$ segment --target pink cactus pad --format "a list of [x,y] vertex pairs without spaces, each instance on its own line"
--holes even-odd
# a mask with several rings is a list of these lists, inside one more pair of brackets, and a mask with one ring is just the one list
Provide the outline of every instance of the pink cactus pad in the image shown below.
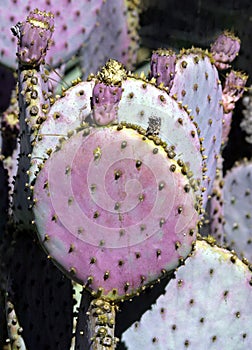
[[18,36],[19,41],[18,50],[17,54],[20,62],[25,65],[30,65],[35,66],[39,65],[44,58],[54,29],[54,21],[53,16],[50,12],[46,12],[40,11],[37,9],[30,13],[25,22],[19,23],[14,27],[12,29],[13,33]]
[[101,125],[107,125],[116,121],[117,121],[117,115],[118,105],[122,95],[122,90],[121,85],[123,79],[127,79],[127,74],[122,64],[115,60],[111,59],[107,61],[104,67],[103,66],[96,76],[98,80],[93,89],[92,96],[92,100],[93,118],[96,124]]
[[250,262],[252,258],[252,251],[251,247],[252,241],[252,219],[251,215],[252,201],[252,164],[251,160],[244,159],[243,161],[235,163],[235,166],[228,171],[224,177],[223,196],[223,214],[224,218],[223,226],[223,230],[225,234],[226,242],[231,248],[235,250],[240,257],[246,257]]
[[153,76],[156,80],[157,85],[163,83],[166,87],[170,88],[172,84],[175,72],[175,68],[176,56],[175,52],[172,50],[158,49],[160,50],[157,50],[152,53],[151,62],[151,79]]
[[93,113],[93,117],[95,122],[99,125],[107,125],[117,120],[117,114],[118,104],[120,100],[122,92],[122,88],[114,86],[109,86],[103,83],[99,83],[94,86],[92,98]]
[[252,86],[250,86],[249,90],[248,88],[248,93],[243,99],[243,104],[244,108],[242,112],[243,112],[243,118],[240,125],[242,130],[246,133],[245,139],[248,143],[252,144]]
[[224,33],[220,35],[212,45],[211,48],[211,52],[215,60],[215,64],[218,69],[222,70],[226,69],[230,67],[230,63],[235,59],[239,52],[240,48],[240,39],[234,35],[234,34],[227,31],[224,32]]
[[139,322],[134,323],[123,335],[122,339],[128,350],[142,349],[155,350],[173,349],[194,350],[239,350],[250,349],[252,342],[251,322],[252,304],[252,280],[251,267],[245,264],[229,251],[215,246],[199,239],[191,256],[186,260],[185,265],[180,267],[176,272],[176,278],[170,281],[166,288],[165,294],[160,296],[154,306],[143,315]]
[[[81,51],[81,64],[84,77],[88,76],[91,73],[96,73],[100,66],[105,64],[108,59],[112,58],[120,61],[130,70],[134,69],[137,61],[137,54],[139,46],[139,15],[142,5],[140,0],[110,0],[102,1],[100,0],[101,4],[99,10],[95,15],[97,14],[95,26],[91,28],[91,32],[89,36],[87,36]],[[87,16],[84,13],[84,18]],[[97,2],[97,0],[91,2]]]
[[194,190],[190,187],[188,177],[182,174],[181,168],[174,159],[169,159],[164,148],[131,128],[126,128],[120,125],[107,128],[86,129],[72,136],[62,144],[61,149],[51,155],[38,175],[34,189],[34,209],[35,221],[40,239],[45,249],[57,264],[73,279],[90,288],[94,293],[98,292],[110,299],[118,299],[132,295],[162,276],[165,272],[176,268],[190,252],[195,238],[198,216]]
[[245,86],[248,78],[249,77],[245,74],[237,71],[231,70],[229,74],[228,74],[226,78],[225,83],[223,90],[223,101],[224,113],[228,113],[234,110],[235,106],[235,104],[242,96],[245,90]]
[[6,0],[4,4],[0,9],[0,42],[1,50],[0,55],[1,63],[13,69],[16,67],[16,42],[10,33],[10,29],[29,15],[30,11],[36,6],[44,11],[50,11],[55,16],[55,30],[51,46],[47,56],[47,62],[55,67],[70,60],[74,55],[79,54],[84,77],[87,77],[91,72],[95,73],[98,70],[99,66],[104,64],[110,56],[121,61],[127,65],[128,69],[132,69],[135,65],[139,41],[138,29],[139,25],[140,0],[131,1],[121,0],[87,0],[77,1],[61,0],[60,2],[47,0],[38,0],[35,2],[31,0]]
[[219,78],[218,72],[212,61],[211,56],[205,51],[195,48],[187,50],[181,50],[180,54],[177,59],[176,64],[175,75],[172,87],[169,94],[176,97],[178,101],[189,108],[194,119],[198,126],[199,137],[202,139],[202,149],[204,174],[202,183],[203,199],[203,205],[205,209],[215,176],[217,160],[220,152],[222,132],[222,126],[223,108],[221,104],[222,100],[222,89]]

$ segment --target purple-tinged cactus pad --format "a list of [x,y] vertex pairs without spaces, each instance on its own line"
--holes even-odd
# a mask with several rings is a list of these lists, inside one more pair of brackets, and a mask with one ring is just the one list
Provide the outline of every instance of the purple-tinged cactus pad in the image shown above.
[[157,135],[170,146],[170,156],[178,160],[182,160],[188,169],[190,169],[197,184],[201,183],[202,177],[202,157],[200,151],[200,144],[195,126],[191,121],[188,114],[174,99],[169,96],[165,90],[158,88],[153,84],[147,82],[139,78],[130,77],[126,80],[122,81],[122,87],[123,91],[121,101],[119,102],[118,117],[118,122],[127,121],[125,122],[138,125],[147,130],[154,138]]
[[222,137],[222,150],[225,147],[228,141],[231,128],[233,113],[233,111],[231,111],[231,112],[223,114],[223,120]]
[[18,37],[18,50],[17,54],[19,62],[24,65],[34,66],[38,66],[42,61],[45,57],[47,49],[51,39],[54,28],[54,24],[53,15],[49,12],[40,11],[37,9],[30,13],[25,22],[19,23],[12,28],[13,33]]
[[221,34],[211,46],[211,51],[213,58],[214,58],[216,67],[220,70],[228,69],[230,66],[229,62],[230,63],[236,58],[239,52],[240,48],[240,39],[233,34],[233,33],[226,31],[225,32]]
[[97,80],[92,92],[92,102],[93,118],[94,122],[98,125],[106,125],[117,122],[117,117],[118,105],[122,95],[122,80],[127,78],[127,73],[122,64],[115,60],[111,59],[106,62],[106,64],[100,70],[96,76]]
[[[136,53],[138,46],[138,29],[139,5],[138,1],[114,0],[89,0],[75,1],[63,0],[59,2],[44,0],[37,0],[35,6],[44,11],[49,11],[55,16],[55,29],[52,44],[47,55],[47,61],[55,67],[69,60],[81,49],[83,63],[84,75],[87,76],[91,71],[95,73],[100,66],[110,57],[121,59],[126,65],[131,70],[136,60]],[[16,44],[15,39],[10,32],[10,28],[16,25],[16,23],[23,21],[34,7],[34,1],[30,0],[7,0],[0,10],[0,47],[1,45],[0,57],[1,63],[13,69],[16,67]],[[90,57],[93,57],[92,62],[90,62]]]
[[224,184],[223,175],[223,158],[220,156],[218,159],[216,172],[216,176],[214,181],[210,200],[209,201],[209,207],[208,218],[210,225],[210,232],[207,234],[211,234],[216,240],[219,244],[223,245],[225,242],[225,234],[223,229],[224,219],[224,209],[223,188]]
[[92,100],[93,114],[93,118],[97,125],[107,125],[116,121],[117,119],[117,114],[118,104],[120,100],[122,92],[122,88],[117,86],[110,86],[103,83],[97,83],[93,90]]
[[202,145],[203,160],[204,178],[202,185],[202,189],[204,189],[203,198],[203,205],[205,208],[215,176],[217,158],[219,154],[221,145],[223,108],[221,104],[222,98],[222,90],[217,70],[213,64],[211,58],[206,52],[199,49],[192,49],[185,51],[181,51],[176,63],[175,75],[170,95],[176,97],[178,102],[182,101],[183,105],[187,105],[190,110],[194,120],[198,125],[200,136],[203,140]]
[[153,52],[151,58],[151,69],[150,76],[151,78],[155,78],[156,80],[157,85],[162,84],[166,87],[170,89],[172,85],[175,72],[176,55],[174,51],[172,50],[160,49]]
[[165,295],[160,296],[152,309],[144,314],[139,322],[132,325],[123,335],[122,339],[125,343],[128,350],[142,349],[154,350],[174,349],[229,350],[233,349],[238,350],[250,349],[252,341],[251,321],[252,305],[252,275],[249,267],[240,261],[235,255],[224,249],[211,245],[204,241],[197,241],[195,249],[184,265],[179,268],[176,273],[176,278],[167,285]]
[[175,268],[190,253],[197,229],[198,216],[195,195],[187,177],[175,160],[169,158],[163,147],[144,137],[138,131],[118,125],[110,128],[87,129],[72,136],[64,142],[59,150],[51,155],[38,175],[34,186],[34,208],[35,222],[41,242],[46,250],[56,263],[73,279],[111,299],[116,299],[130,296],[162,276],[164,272]]
[[225,83],[223,90],[223,101],[224,113],[228,113],[234,110],[235,106],[235,104],[242,96],[245,90],[245,86],[248,78],[249,77],[245,74],[237,71],[231,70],[229,74],[226,76]]
[[[44,0],[36,1],[36,6],[45,11],[49,11],[55,15],[55,30],[52,45],[47,55],[48,61],[52,65],[58,65],[64,61],[68,60],[82,45],[89,36],[97,20],[97,11],[101,7],[103,0],[98,0],[94,2],[86,1],[82,1],[75,4],[66,0],[61,1],[60,5],[56,2]],[[1,26],[0,36],[1,48],[1,62],[10,67],[15,68],[16,64],[16,59],[15,55],[16,49],[16,43],[10,32],[10,28],[28,16],[30,12],[34,7],[34,2],[30,0],[24,0],[20,1],[16,0],[8,0],[5,4],[6,6],[1,8],[0,12]]]
[[224,179],[224,186],[223,190],[224,204],[224,231],[227,244],[239,254],[239,256],[252,260],[252,182],[252,162],[245,160],[239,164],[236,164],[226,175]]
[[96,73],[100,66],[104,65],[109,58],[115,59],[121,62],[126,66],[128,70],[132,70],[135,66],[137,59],[137,52],[139,45],[139,37],[138,33],[139,27],[140,0],[107,0],[102,2],[98,11],[95,25],[89,37],[84,42],[83,48],[81,50],[81,64],[84,78],[88,76],[91,73]]
[[243,113],[244,117],[240,125],[242,129],[246,134],[245,139],[248,143],[252,144],[252,92],[252,86],[250,86],[249,90],[248,88],[249,93],[244,97],[242,103],[243,101],[244,108]]
[[[131,77],[124,78],[125,73],[120,73],[116,72],[120,75],[116,77],[117,87],[119,80],[121,83],[122,95],[116,111],[116,117],[119,122],[124,121],[141,126],[145,129],[149,129],[155,119],[160,122],[159,136],[166,142],[174,147],[172,153],[176,159],[182,159],[187,167],[192,171],[195,180],[200,183],[202,176],[202,157],[200,153],[200,144],[195,126],[191,121],[186,111],[178,105],[174,99],[167,95],[166,91],[158,88],[144,80]],[[82,82],[64,92],[64,96],[55,102],[48,113],[47,118],[41,125],[34,145],[31,159],[30,180],[34,180],[34,174],[38,171],[38,167],[57,146],[59,138],[66,137],[68,132],[80,126],[88,117],[92,115],[90,100],[92,96],[95,80],[87,82]],[[115,79],[115,75],[110,75],[111,81],[107,81],[111,86]]]
[[39,131],[34,143],[31,159],[30,178],[31,182],[34,178],[35,174],[39,169],[39,165],[43,163],[44,159],[47,159],[51,152],[53,152],[58,144],[60,138],[67,137],[69,132],[81,126],[85,120],[91,113],[91,105],[90,101],[94,85],[94,81],[82,82],[65,91],[62,97],[56,101],[51,107],[44,122],[40,126]]

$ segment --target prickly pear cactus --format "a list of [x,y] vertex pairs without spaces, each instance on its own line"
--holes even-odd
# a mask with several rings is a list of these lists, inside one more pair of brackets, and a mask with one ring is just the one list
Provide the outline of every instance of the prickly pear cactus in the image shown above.
[[[217,265],[222,276],[224,270],[232,269],[241,286],[244,282],[239,274],[246,274],[247,282],[243,291],[250,293],[251,276],[242,263],[225,251],[202,242],[194,243],[215,174],[222,135],[223,106],[229,110],[243,90],[233,86],[239,81],[239,76],[227,78],[231,82],[223,95],[214,60],[208,52],[198,49],[183,51],[177,56],[171,51],[152,57],[152,79],[127,73],[122,64],[111,59],[95,74],[90,75],[87,81],[75,80],[71,88],[63,89],[61,97],[54,95],[45,66],[47,51],[53,53],[57,43],[53,38],[54,22],[52,13],[36,10],[31,12],[26,21],[18,24],[11,29],[18,38],[20,130],[20,154],[13,198],[13,209],[18,231],[9,237],[13,251],[12,263],[8,269],[10,284],[6,289],[20,323],[24,328],[23,336],[28,349],[38,345],[42,348],[78,347],[80,337],[84,334],[85,347],[93,350],[104,349],[114,350],[118,341],[115,335],[115,318],[120,303],[144,292],[176,269],[181,282],[172,281],[167,287],[167,295],[172,287],[177,289],[183,305],[185,296],[178,291],[188,289],[189,301],[181,311],[196,316],[197,309],[192,308],[200,299],[202,312],[204,295],[200,290],[194,299],[190,274],[191,264],[197,267],[197,273],[192,269],[191,275],[201,278],[204,284],[217,285],[217,292],[226,301],[231,292],[231,277],[223,285],[217,283]],[[136,53],[137,37],[132,47],[132,37],[137,29],[138,2],[115,2],[107,0],[90,5],[86,1],[80,5],[82,11],[75,11],[75,18],[81,16],[83,9],[95,9],[95,14],[88,19],[90,25],[83,49],[83,57],[92,56],[95,69],[107,54],[123,56],[129,66]],[[70,315],[72,308],[70,280],[81,284],[89,296],[81,305],[80,316],[84,318],[76,324],[76,306],[72,319]],[[181,348],[196,343],[196,337],[182,337],[175,333],[174,340]],[[211,344],[222,346],[221,340],[222,326],[209,337]],[[128,15],[133,20],[130,31],[120,27]],[[240,304],[235,317],[243,320],[244,308]],[[47,302],[54,304],[45,317],[43,304]],[[66,47],[66,55],[75,52],[75,42]],[[249,332],[245,329],[240,340],[249,341]],[[35,297],[42,284],[44,290],[41,300]],[[229,316],[229,310],[221,310],[220,318]],[[41,333],[39,328],[44,317],[46,325]],[[22,259],[24,245],[29,254]],[[39,322],[34,324],[33,309]],[[207,310],[202,322],[210,317]],[[152,344],[158,344],[157,338],[152,337]],[[67,23],[62,29],[67,33],[69,28]],[[45,251],[44,255],[39,248],[37,240]],[[76,335],[76,342],[71,337],[72,330]],[[33,337],[29,338],[29,330],[33,329]],[[61,15],[59,10],[55,15],[57,20]],[[180,267],[188,257],[185,267]],[[123,45],[117,46],[117,38]],[[32,265],[27,277],[28,265]],[[93,45],[93,37],[98,46]],[[32,230],[30,237],[26,232]],[[57,58],[52,64],[58,64]],[[210,291],[210,300],[214,300]]]
[[[139,5],[138,1],[115,0],[97,0],[92,2],[85,0],[77,3],[64,0],[59,4],[54,1],[41,0],[36,2],[36,6],[45,11],[54,14],[56,20],[55,25],[55,34],[48,57],[47,62],[54,67],[66,62],[81,51],[81,58],[83,61],[83,68],[89,75],[91,67],[94,74],[100,65],[104,64],[109,55],[122,60],[130,69],[136,60],[136,51],[138,47],[138,36],[137,31],[138,27]],[[12,32],[18,34],[19,30],[16,24],[26,18],[30,11],[34,8],[34,4],[31,0],[19,1],[8,0],[0,10],[0,38],[1,48],[0,59],[3,64],[14,69],[16,65],[15,47],[16,45],[10,34],[10,28],[12,27]],[[89,63],[90,57],[94,57],[92,68]],[[36,16],[34,16],[34,24],[36,20]]]
[[[81,50],[81,64],[84,76],[84,77],[88,76],[91,72],[96,73],[98,68],[103,65],[110,58],[118,60],[124,64],[130,71],[135,67],[140,38],[138,34],[139,26],[140,0],[111,0],[107,0],[102,3],[101,7],[97,13],[96,23],[90,35],[84,43],[83,47]],[[93,60],[89,60],[91,56]]]
[[248,90],[248,94],[245,96],[244,97],[242,102],[243,102],[244,109],[243,110],[243,120],[242,120],[240,125],[242,129],[246,134],[245,139],[247,142],[251,144],[252,142],[252,96],[251,92],[252,90],[252,86],[250,86]]
[[124,333],[122,338],[128,350],[135,349],[188,349],[237,349],[242,350],[248,348],[252,342],[251,325],[252,276],[250,266],[242,262],[232,253],[205,241],[197,241],[195,248],[190,257],[186,260],[185,265],[180,267],[176,272],[176,278],[167,285],[165,295],[160,296],[155,305],[143,315],[140,321],[135,323]]
[[[41,125],[33,149],[31,160],[30,179],[32,180],[38,168],[56,147],[59,137],[64,138],[69,131],[73,130],[87,121],[91,112],[90,98],[92,98],[93,117],[95,122],[99,124],[105,124],[114,119],[118,122],[123,121],[141,126],[148,131],[149,135],[154,134],[154,138],[160,136],[163,141],[169,143],[170,150],[169,154],[170,158],[176,158],[180,163],[184,161],[184,169],[189,168],[195,178],[195,186],[200,184],[202,177],[202,157],[200,151],[200,144],[195,126],[191,121],[186,110],[180,107],[174,99],[167,95],[166,91],[158,88],[151,84],[145,79],[129,76],[124,72],[124,76],[120,76],[122,92],[117,104],[115,104],[115,92],[120,90],[117,85],[105,88],[108,81],[108,76],[110,73],[103,72],[112,68],[116,71],[113,61],[108,61],[106,70],[105,67],[98,75],[100,82],[94,89],[94,95],[92,95],[92,90],[95,84],[96,78],[94,78],[88,82],[80,82],[75,86],[64,92],[64,96],[53,104],[47,116],[47,118]],[[110,109],[110,119],[102,118],[104,106],[106,106],[106,110]],[[112,103],[109,104],[108,97],[110,94]],[[114,114],[112,115],[113,108],[115,108]],[[98,111],[100,115],[98,120]],[[166,116],[169,112],[169,118]],[[155,128],[152,127],[156,124]]]
[[226,175],[224,179],[223,195],[224,199],[223,207],[224,215],[224,231],[227,244],[239,254],[239,256],[252,260],[252,250],[251,246],[252,242],[252,237],[251,233],[252,227],[251,209],[252,205],[252,162],[245,160],[236,164]]
[[10,301],[6,301],[6,314],[8,330],[8,333],[11,346],[14,349],[26,350],[26,346],[22,336],[22,332],[23,330],[19,323],[15,310],[14,306]]
[[30,176],[29,174],[30,181],[32,181],[44,159],[48,157],[52,151],[54,151],[58,143],[60,138],[63,138],[68,135],[71,131],[85,123],[85,119],[90,115],[91,111],[90,98],[92,95],[92,88],[95,83],[83,82],[65,91],[62,98],[55,101],[48,112],[46,119],[40,126],[34,141],[33,146],[31,159]]
[[176,53],[172,50],[168,50],[160,49],[153,52],[151,58],[151,67],[150,76],[151,78],[155,78],[156,80],[157,85],[163,84],[165,86],[169,89],[170,89],[172,85],[175,72],[176,57]]
[[225,32],[220,35],[219,35],[215,41],[211,46],[211,51],[213,58],[214,58],[216,67],[220,70],[224,70],[229,68],[231,67],[230,63],[236,58],[239,52],[240,48],[240,39],[233,34],[234,33],[227,31],[223,31]]
[[175,74],[172,87],[169,94],[177,97],[177,101],[181,101],[182,105],[187,105],[190,110],[193,117],[198,126],[198,131],[202,140],[204,178],[202,183],[203,199],[203,206],[205,207],[211,190],[215,175],[217,160],[220,150],[221,145],[223,109],[221,104],[222,98],[222,88],[219,79],[218,73],[213,63],[214,62],[210,55],[205,51],[197,49],[186,50],[181,52],[176,62]]
[[[195,181],[195,185],[199,189],[202,178],[202,158],[200,150],[200,142],[197,135],[197,130],[195,126],[191,121],[186,109],[181,108],[174,99],[169,96],[165,90],[158,88],[153,84],[133,76],[122,82],[123,91],[121,100],[119,103],[118,120],[136,124],[147,130],[147,134],[154,139],[159,137],[166,142],[169,150],[168,156],[177,160],[188,174],[192,175]],[[133,111],[129,115],[129,110]]]
[[[190,252],[195,239],[200,208],[197,184],[201,177],[201,156],[197,137],[192,141],[196,132],[186,112],[180,109],[173,99],[146,81],[129,77],[118,62],[110,60],[90,82],[78,83],[55,102],[56,110],[50,112],[47,119],[40,126],[31,156],[33,171],[29,171],[33,202],[34,222],[36,226],[41,244],[56,264],[72,279],[82,284],[96,298],[90,305],[88,310],[89,320],[89,337],[93,342],[93,349],[99,343],[115,348],[116,340],[113,327],[116,311],[115,303],[140,293],[146,286],[154,283],[181,263]],[[110,320],[102,325],[95,318],[97,308],[102,309],[111,309]],[[183,146],[177,146],[180,158],[176,156],[175,147],[171,142],[176,140],[176,135],[183,140]],[[55,136],[61,123],[63,136],[57,146]],[[139,107],[147,106],[144,114],[139,114]],[[71,118],[64,105],[72,109]],[[84,113],[80,116],[80,105],[84,106]],[[185,124],[177,122],[185,115]],[[193,160],[197,154],[200,161],[196,164]],[[159,114],[159,119],[152,116],[154,111]],[[165,142],[157,135],[164,133]],[[151,101],[147,103],[146,90]],[[75,100],[77,95],[77,103],[71,103],[71,99]],[[132,89],[136,95],[135,99],[132,95]],[[145,122],[148,129],[142,128]]]
[[72,136],[44,163],[44,167],[37,176],[34,189],[34,207],[35,221],[41,241],[48,252],[64,269],[72,278],[111,299],[116,299],[136,293],[138,289],[161,277],[163,272],[173,269],[190,251],[197,221],[193,191],[186,176],[182,174],[181,168],[175,160],[169,160],[164,149],[147,138],[142,140],[143,136],[139,132],[123,126],[118,126],[99,129],[87,129]]
[[216,176],[213,185],[213,187],[209,204],[209,211],[207,216],[206,221],[209,225],[210,231],[206,234],[211,234],[217,241],[218,243],[223,245],[225,242],[225,234],[223,228],[225,222],[224,211],[224,199],[223,188],[224,184],[223,173],[223,158],[220,156],[217,163]]
[[[111,60],[94,76],[87,82],[75,81],[73,87],[63,93],[61,98],[54,99],[50,91],[47,76],[44,70],[44,59],[51,40],[53,21],[52,14],[37,10],[32,12],[26,21],[15,27],[19,38],[19,102],[20,108],[21,150],[14,199],[14,209],[20,232],[23,222],[26,229],[31,223],[37,232],[41,244],[51,259],[71,279],[82,284],[95,298],[88,309],[89,321],[89,339],[94,350],[99,342],[114,349],[116,342],[114,335],[114,322],[116,310],[116,303],[139,293],[182,263],[191,251],[196,236],[201,206],[198,189],[202,175],[200,145],[195,128],[185,110],[161,88],[157,88],[146,80],[130,76],[117,61]],[[111,307],[111,316],[101,325],[97,316],[97,307],[105,312]],[[10,271],[15,281],[19,281],[14,271]],[[38,36],[37,46],[32,41]],[[20,188],[25,189],[20,195]]]
[[[48,78],[44,70],[44,58],[51,39],[53,28],[53,14],[37,10],[33,10],[27,18],[27,21],[18,24],[18,31],[17,35],[19,40],[18,49],[19,66],[18,75],[19,92],[18,92],[20,132],[20,153],[18,165],[17,177],[15,183],[13,200],[14,206],[15,221],[25,225],[31,222],[31,214],[29,188],[27,188],[29,167],[30,163],[29,155],[31,154],[32,146],[38,125],[45,117],[47,111],[50,105],[50,94],[47,82]],[[37,45],[32,44],[35,40]]]
[[224,113],[228,113],[234,110],[235,106],[235,104],[242,96],[245,90],[245,87],[248,77],[246,74],[238,71],[231,70],[227,75],[226,77],[224,86],[223,91],[223,101]]
[[241,98],[245,90],[245,86],[247,82],[248,76],[244,73],[237,71],[231,70],[226,76],[223,89],[223,100],[222,98],[224,112],[223,117],[222,145],[222,149],[226,145],[231,128],[232,117],[236,102]]

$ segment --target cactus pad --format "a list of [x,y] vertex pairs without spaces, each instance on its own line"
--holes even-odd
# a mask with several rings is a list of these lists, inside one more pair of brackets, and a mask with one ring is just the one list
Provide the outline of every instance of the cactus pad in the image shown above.
[[121,101],[119,102],[118,117],[118,121],[124,121],[138,125],[147,130],[148,133],[152,134],[154,138],[157,135],[170,146],[170,156],[180,161],[182,160],[187,168],[190,169],[197,184],[201,183],[202,177],[202,157],[200,151],[200,143],[197,134],[197,129],[190,119],[188,114],[174,99],[169,96],[165,90],[158,88],[154,85],[147,82],[139,78],[131,77],[122,81],[122,87],[123,91]]
[[100,66],[104,65],[109,58],[112,58],[120,61],[130,70],[134,69],[137,58],[137,52],[139,45],[139,37],[138,33],[139,25],[140,0],[105,0],[102,4],[97,15],[96,23],[90,35],[86,40],[81,51],[81,62],[84,78],[88,76],[91,73],[96,73]]
[[19,323],[15,312],[14,305],[9,301],[7,301],[6,306],[6,314],[8,330],[8,333],[12,349],[26,350],[26,346],[22,337],[22,332],[23,330]]
[[160,296],[155,305],[143,315],[140,321],[136,323],[124,333],[122,340],[126,343],[128,350],[139,349],[192,349],[213,350],[223,349],[228,350],[232,349],[241,350],[249,348],[252,341],[251,324],[252,300],[252,275],[250,269],[234,255],[228,251],[211,245],[204,241],[197,241],[195,249],[190,257],[186,260],[185,265],[179,268],[176,273],[176,278],[167,285],[165,295]]
[[[42,0],[35,4],[45,11],[49,11],[55,15],[55,32],[53,42],[48,57],[50,64],[57,65],[67,60],[78,50],[89,35],[97,20],[97,15],[96,11],[100,8],[103,1],[99,0],[91,3],[86,1],[75,4],[65,0],[59,4],[51,1]],[[19,1],[13,1],[11,0],[6,3],[6,10],[13,15],[7,16],[3,8],[0,13],[1,17],[1,33],[0,40],[2,48],[4,48],[1,52],[1,62],[10,67],[14,68],[16,64],[15,49],[16,43],[12,38],[10,32],[10,28],[20,21],[27,17],[34,6],[34,4],[31,0]],[[81,18],[86,19],[85,23],[81,22]]]
[[45,57],[47,49],[51,39],[54,28],[54,21],[53,16],[50,12],[46,12],[40,11],[37,9],[30,13],[25,22],[19,23],[14,27],[12,29],[13,33],[18,37],[19,42],[17,55],[20,63],[24,65],[29,64],[29,66],[36,66],[40,64]]
[[245,90],[245,86],[248,78],[249,77],[245,74],[237,71],[231,70],[227,76],[226,75],[225,84],[223,90],[223,101],[224,113],[228,113],[234,110],[235,106],[235,102],[237,102],[242,96]]
[[240,256],[245,257],[250,260],[252,259],[252,217],[251,213],[252,203],[252,163],[246,160],[245,160],[232,168],[226,175],[224,179],[224,184],[223,193],[224,201],[223,208],[225,221],[224,226],[225,237],[229,246],[237,252]]
[[243,115],[244,117],[240,125],[242,129],[246,134],[245,139],[247,142],[251,144],[252,142],[252,95],[251,90],[252,92],[252,86],[250,86],[249,90],[248,88],[248,93],[243,99],[243,104],[245,108],[243,110]]
[[236,58],[239,52],[240,48],[240,39],[237,37],[232,33],[228,31],[225,31],[225,32],[218,36],[218,37],[215,42],[211,45],[211,52],[215,60],[215,64],[218,69],[221,70],[228,69],[230,66],[229,62],[230,63]]
[[176,56],[175,52],[171,50],[164,50],[160,49],[153,52],[151,58],[151,71],[150,75],[151,79],[152,77],[156,79],[156,81],[157,85],[162,84],[168,88],[171,88],[175,72],[175,68]]
[[197,229],[198,214],[195,208],[196,203],[194,191],[190,187],[188,177],[182,174],[183,170],[174,159],[170,159],[162,145],[157,145],[137,131],[120,125],[114,127],[87,129],[72,136],[64,142],[59,150],[51,155],[38,175],[34,186],[34,207],[35,221],[40,239],[46,250],[70,277],[88,287],[92,290],[112,299],[116,299],[132,295],[154,281],[167,271],[173,269],[190,253]]
[[[139,5],[139,1],[113,0],[98,0],[92,1],[88,0],[84,0],[80,2],[75,2],[64,0],[59,3],[53,1],[43,0],[38,0],[35,5],[44,11],[49,11],[55,16],[55,30],[50,51],[47,56],[47,60],[50,65],[57,66],[69,60],[80,51],[83,63],[84,74],[87,75],[92,71],[95,73],[99,66],[105,63],[109,56],[122,60],[131,70],[136,60],[136,53],[138,46],[138,36],[137,32],[138,28]],[[13,69],[16,67],[16,43],[10,32],[10,28],[13,28],[13,32],[18,34],[19,30],[16,24],[26,18],[34,7],[34,2],[30,0],[8,0],[0,11],[0,44],[1,48],[0,57],[1,63]],[[90,57],[93,57],[92,62],[90,62]]]
[[35,140],[31,159],[30,180],[34,179],[35,174],[38,170],[39,165],[43,163],[44,159],[48,157],[52,151],[54,151],[59,140],[59,138],[67,137],[68,133],[72,130],[80,126],[91,113],[91,108],[90,99],[92,95],[92,90],[95,82],[82,82],[64,92],[63,97],[56,101],[51,107],[44,122],[40,126],[38,134]]
[[222,131],[222,123],[223,109],[221,104],[222,98],[222,90],[217,70],[212,62],[211,58],[207,52],[199,49],[193,49],[186,51],[181,51],[176,63],[175,75],[170,93],[170,95],[175,95],[178,101],[182,101],[183,105],[187,105],[190,110],[194,120],[198,125],[200,136],[203,140],[202,145],[202,150],[204,159],[203,166],[205,170],[204,179],[202,184],[203,196],[203,206],[205,207],[215,176],[217,158],[220,151]]

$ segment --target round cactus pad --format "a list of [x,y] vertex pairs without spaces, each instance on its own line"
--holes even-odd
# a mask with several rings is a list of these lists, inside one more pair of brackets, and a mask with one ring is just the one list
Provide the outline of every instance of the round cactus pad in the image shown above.
[[182,169],[174,159],[170,159],[162,145],[157,145],[136,130],[119,125],[103,128],[86,129],[75,134],[62,144],[59,150],[51,155],[38,175],[34,189],[34,214],[39,236],[46,250],[58,265],[73,279],[90,288],[94,293],[99,292],[108,298],[115,299],[130,296],[162,276],[165,272],[175,268],[190,252],[195,238],[198,216],[194,192],[186,175],[182,174]]
[[252,341],[251,323],[252,301],[252,276],[249,267],[227,250],[213,246],[204,241],[197,241],[195,249],[191,257],[186,260],[185,265],[180,267],[176,274],[176,278],[167,285],[165,295],[160,296],[155,305],[143,315],[140,321],[136,323],[123,334],[123,338],[128,350],[139,349],[169,350],[174,349],[228,350],[232,349],[241,350],[250,348]]

